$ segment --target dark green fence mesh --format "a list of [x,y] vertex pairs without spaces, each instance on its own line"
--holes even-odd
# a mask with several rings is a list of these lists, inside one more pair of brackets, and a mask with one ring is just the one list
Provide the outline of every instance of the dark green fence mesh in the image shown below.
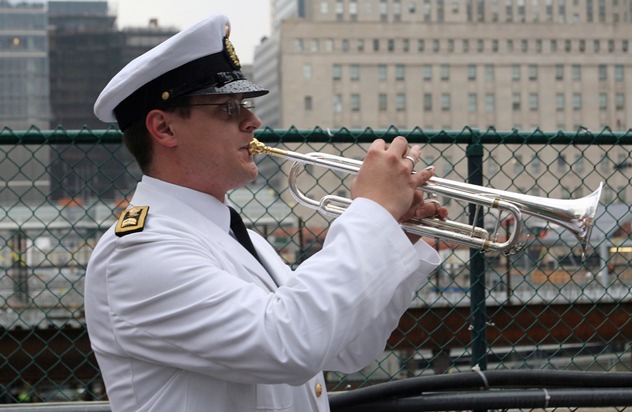
[[[526,245],[519,253],[508,256],[496,252],[480,253],[444,240],[427,239],[443,256],[443,263],[420,290],[392,336],[382,357],[360,372],[350,375],[327,373],[330,389],[338,390],[409,377],[469,370],[476,365],[484,370],[507,369],[548,369],[586,371],[632,371],[632,187],[631,133],[593,132],[584,129],[568,132],[474,130],[467,128],[459,131],[317,130],[260,130],[255,136],[266,144],[305,153],[319,151],[361,160],[370,142],[377,138],[391,139],[400,134],[422,146],[422,163],[435,165],[437,176],[460,182],[480,182],[483,186],[541,197],[543,206],[558,199],[557,208],[580,207],[584,198],[605,183],[592,234],[585,256],[575,236],[557,225],[531,216],[524,221],[522,240]],[[94,244],[125,207],[141,174],[123,147],[119,131],[18,131],[0,130],[0,266],[0,403],[104,398],[104,390],[86,333],[83,310],[83,274]],[[297,203],[288,191],[287,178],[290,163],[277,157],[259,155],[260,177],[252,184],[229,194],[249,225],[265,235],[290,265],[298,265],[320,248],[331,219]],[[315,200],[326,194],[349,196],[351,176],[314,166],[306,166],[299,176],[301,191]],[[487,209],[480,219],[484,227],[498,226],[497,239],[504,240],[513,228],[512,220]],[[450,219],[466,223],[473,218],[468,204],[441,196],[437,198],[450,209]]]

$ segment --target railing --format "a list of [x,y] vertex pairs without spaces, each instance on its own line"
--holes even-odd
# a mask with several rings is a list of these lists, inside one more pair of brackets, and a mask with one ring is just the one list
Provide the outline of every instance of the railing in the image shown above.
[[[379,360],[354,375],[327,374],[329,388],[334,392],[388,381],[471,370],[521,369],[617,372],[632,372],[632,213],[632,187],[630,180],[632,132],[590,131],[506,131],[465,129],[456,131],[395,130],[259,130],[255,136],[262,142],[301,152],[323,151],[361,160],[370,142],[378,137],[389,141],[399,134],[422,146],[422,162],[435,164],[437,176],[550,198],[577,198],[588,194],[602,181],[606,184],[586,260],[582,260],[577,242],[564,231],[529,217],[525,251],[513,256],[486,254],[429,239],[443,257],[443,264],[422,287]],[[91,251],[101,233],[112,224],[132,194],[140,172],[122,146],[118,130],[41,131],[0,129],[0,217],[0,264],[2,271],[0,278],[0,403],[103,399],[104,390],[85,330],[82,306],[84,270]],[[319,249],[331,221],[296,203],[287,191],[287,163],[277,158],[259,156],[260,177],[253,183],[229,194],[250,226],[264,234],[289,265],[297,265]],[[325,194],[349,195],[350,177],[310,167],[300,177],[306,193],[316,199]],[[438,199],[449,208],[451,219],[469,221],[469,206],[442,197]],[[99,407],[103,404],[77,404],[72,407]]]

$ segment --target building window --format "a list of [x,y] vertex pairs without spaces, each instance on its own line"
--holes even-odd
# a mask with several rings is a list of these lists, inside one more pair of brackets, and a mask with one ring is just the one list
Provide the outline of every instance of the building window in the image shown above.
[[440,74],[441,80],[449,80],[450,78],[450,68],[449,64],[442,64],[440,67]]
[[485,65],[485,80],[488,82],[493,82],[495,77],[494,72],[494,65],[490,64],[486,64],[488,65]]
[[353,81],[358,81],[360,78],[360,66],[357,64],[351,64],[350,67],[350,80]]
[[423,39],[418,39],[418,52],[424,52],[425,50],[425,40]]
[[378,39],[373,39],[373,50],[374,52],[378,52],[380,48],[380,40]]
[[396,23],[401,21],[401,17],[402,9],[401,2],[398,0],[394,0],[393,7],[393,19]]
[[403,81],[405,78],[405,66],[401,64],[397,64],[395,67],[395,77],[397,81]]
[[468,80],[476,80],[476,65],[474,64],[468,64],[467,69],[468,76]]
[[357,112],[355,111],[360,111],[360,95],[355,93],[350,95],[350,103],[351,111]]
[[440,50],[440,41],[438,39],[434,39],[433,42],[433,52],[438,53]]
[[378,67],[378,81],[386,81],[387,79],[387,66],[384,64],[379,64]]
[[349,39],[343,39],[342,42],[342,51],[344,52],[348,52],[350,49],[350,43]]
[[607,66],[602,64],[601,63],[598,67],[598,77],[599,81],[603,81],[607,80]]
[[468,111],[471,113],[477,113],[478,109],[477,104],[477,94],[475,93],[469,93],[468,96]]
[[406,97],[405,93],[397,93],[396,98],[396,110],[399,111],[405,111],[406,109]]
[[320,6],[320,7],[321,14],[327,14],[329,10],[329,2],[327,1],[321,1]]
[[539,97],[537,93],[530,93],[529,96],[529,109],[532,111],[537,111],[539,107]]
[[335,6],[335,11],[338,22],[339,21],[343,19],[344,7],[342,0],[337,0]]
[[623,110],[625,107],[625,102],[624,93],[616,93],[615,96],[615,106],[616,110]]
[[431,7],[428,1],[427,0],[425,5],[424,3],[422,10],[424,21],[427,22],[431,21]]
[[581,93],[575,92],[577,93],[573,93],[572,100],[573,110],[581,110],[582,104],[582,98]]
[[357,21],[358,7],[357,1],[353,0],[349,2],[349,12],[352,21]]
[[359,52],[363,52],[364,50],[364,39],[357,39],[357,49]]
[[310,44],[309,49],[310,47],[310,52],[315,53],[319,51],[319,43],[317,39],[312,39],[311,41],[310,39]]
[[382,22],[386,22],[387,20],[388,9],[386,0],[380,0],[379,9],[380,17],[380,19]]
[[492,93],[486,93],[485,96],[485,109],[487,113],[494,113],[495,111],[495,95]]
[[402,46],[403,51],[405,52],[409,52],[410,50],[410,43],[409,39],[403,39]]
[[575,157],[575,161],[573,165],[574,170],[579,173],[583,173],[585,170],[585,159],[583,155],[584,154],[576,154]]
[[332,67],[332,79],[335,80],[341,80],[342,76],[342,66],[339,64],[334,64]]
[[303,69],[303,74],[304,80],[310,80],[312,79],[313,71],[312,64],[310,63],[305,63]]
[[387,95],[383,93],[380,93],[378,96],[378,107],[379,111],[387,111]]
[[567,167],[567,165],[566,158],[564,154],[558,154],[557,161],[557,168],[558,172],[562,172],[566,171]]
[[326,39],[325,42],[325,51],[328,52],[333,52],[334,48],[334,43],[333,39]]
[[301,39],[295,39],[293,43],[294,43],[294,51],[297,52],[303,52],[303,40]]
[[581,66],[579,65],[572,65],[571,68],[571,74],[572,80],[577,81],[581,80]]
[[432,94],[430,93],[425,93],[423,97],[423,103],[424,111],[427,112],[431,112],[432,110]]
[[517,92],[514,92],[512,95],[512,103],[513,111],[520,111],[521,109],[521,94]]
[[528,74],[529,80],[537,80],[538,78],[538,66],[536,65],[529,65],[528,68]]
[[556,53],[558,51],[558,47],[557,40],[553,39],[550,43],[550,49],[551,53]]
[[432,80],[432,65],[428,64],[424,64],[422,67],[422,76],[423,80]]
[[464,39],[462,45],[463,51],[464,53],[469,52],[469,41],[468,39]]
[[499,165],[497,160],[492,155],[489,156],[488,166],[488,170],[490,174],[492,176],[496,174],[500,171],[500,165]]
[[599,109],[603,111],[607,110],[607,105],[608,97],[607,93],[603,92],[600,92],[599,95]]
[[311,111],[313,108],[313,101],[312,96],[305,96],[304,99],[304,110],[307,111]]
[[607,154],[605,153],[601,156],[601,160],[599,163],[601,172],[604,173],[608,173],[611,167],[611,163],[609,158]]
[[560,64],[557,64],[555,67],[555,79],[558,80],[563,80],[564,78],[564,66]]
[[623,81],[624,79],[624,66],[619,64],[618,64],[614,66],[614,71],[615,81]]
[[512,67],[512,80],[515,81],[519,81],[521,77],[521,69],[520,65],[514,64]]
[[564,111],[565,107],[565,95],[562,93],[557,93],[556,96],[556,110],[559,111]]
[[[542,164],[538,154],[534,154],[533,158],[530,164],[532,173],[537,174],[539,174],[541,171]],[[533,191],[532,194],[536,195]]]
[[514,154],[512,161],[513,162],[514,170],[514,174],[517,175],[523,172],[524,170],[523,159],[522,161],[523,157],[521,154]]
[[441,96],[441,110],[445,111],[449,111],[451,108],[451,97],[450,93],[442,93]]
[[390,52],[394,52],[395,50],[395,43],[394,39],[388,39],[387,42],[387,50]]
[[334,113],[341,113],[342,111],[342,95],[340,94],[334,94],[333,97],[333,109]]

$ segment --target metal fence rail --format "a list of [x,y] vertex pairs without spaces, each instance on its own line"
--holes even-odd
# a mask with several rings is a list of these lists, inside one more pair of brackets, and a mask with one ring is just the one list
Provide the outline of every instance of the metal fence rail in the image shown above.
[[[437,176],[552,199],[574,199],[588,195],[602,181],[605,185],[586,259],[582,259],[577,239],[558,227],[530,217],[526,222],[525,248],[517,255],[485,254],[442,241],[428,240],[441,253],[444,262],[423,286],[393,334],[382,357],[358,373],[349,375],[327,372],[329,390],[340,391],[427,375],[438,376],[479,368],[484,371],[528,369],[630,373],[632,367],[632,187],[630,183],[632,132],[592,131],[505,131],[469,129],[451,131],[399,130],[316,130],[257,130],[258,141],[300,152],[325,152],[362,160],[370,142],[379,137],[389,141],[399,134],[422,146],[422,163],[435,165]],[[83,276],[90,253],[101,234],[125,207],[141,174],[123,146],[119,130],[16,130],[0,129],[0,283],[0,403],[102,400],[106,394],[89,343],[83,316]],[[231,201],[240,208],[247,224],[263,234],[291,266],[299,264],[321,248],[330,220],[296,203],[287,190],[288,161],[261,155],[258,159],[260,177],[247,187],[230,192]],[[303,192],[317,199],[325,193],[349,197],[351,177],[309,166],[299,175]],[[453,220],[470,221],[470,206],[440,196]],[[501,239],[511,228],[511,222],[501,218]],[[488,212],[480,223],[490,227],[497,218]]]

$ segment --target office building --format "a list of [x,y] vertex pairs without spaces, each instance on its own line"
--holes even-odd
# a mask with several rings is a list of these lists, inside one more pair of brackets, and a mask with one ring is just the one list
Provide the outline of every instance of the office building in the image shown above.
[[[300,129],[326,128],[383,129],[394,126],[405,131],[418,127],[426,130],[460,130],[465,127],[502,130],[576,131],[586,129],[597,132],[609,127],[614,131],[628,130],[632,118],[632,77],[629,73],[632,62],[632,0],[320,0],[288,1],[272,0],[272,33],[257,47],[254,61],[256,81],[272,91],[257,103],[257,112],[266,126],[283,129],[294,126]],[[630,201],[630,180],[615,168],[630,156],[623,148],[615,147],[609,152],[596,150],[589,152],[567,148],[564,153],[542,153],[533,148],[502,147],[485,156],[485,175],[499,186],[544,196],[577,197],[585,195],[606,175],[610,181],[603,201]],[[438,175],[464,179],[464,153],[455,147],[446,151],[435,146],[425,149],[423,161],[437,165]],[[560,181],[551,181],[541,177],[542,170],[558,170]],[[599,172],[585,179],[593,165],[599,165]]]

